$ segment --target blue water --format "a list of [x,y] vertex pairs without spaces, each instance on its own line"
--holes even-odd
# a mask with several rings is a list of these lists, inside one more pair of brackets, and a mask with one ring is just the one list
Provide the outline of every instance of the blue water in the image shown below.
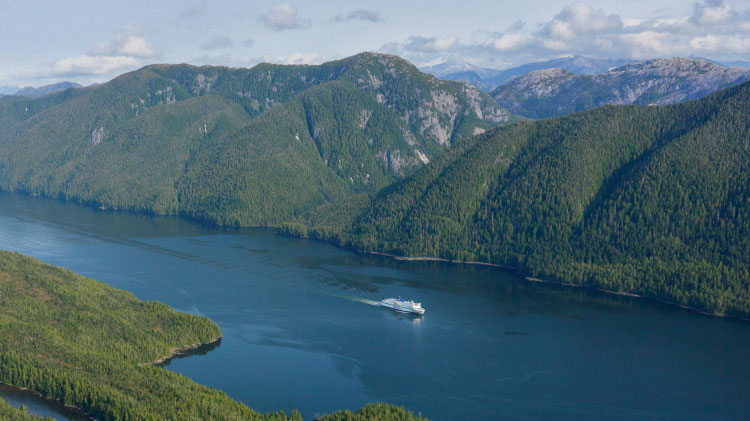
[[[230,230],[203,226],[173,218],[104,212],[61,201],[0,193],[0,249],[18,251],[130,291],[142,299],[159,300],[180,310],[208,316],[220,325],[225,336],[219,346],[203,354],[173,360],[164,366],[224,392],[261,412],[298,408],[306,419],[340,408],[357,408],[370,401],[390,402],[437,420],[481,418],[498,419],[750,419],[750,323],[701,315],[663,304],[578,289],[531,283],[505,271],[486,267],[428,262],[407,262],[350,252],[316,241],[283,237],[264,230]],[[407,317],[371,304],[383,297],[400,296],[421,301],[428,311],[423,318]]]
[[0,399],[4,400],[14,408],[20,408],[25,407],[29,413],[42,417],[46,417],[61,421],[88,421],[89,419],[83,412],[70,408],[66,407],[58,402],[44,399],[32,392],[27,390],[21,390],[0,383]]

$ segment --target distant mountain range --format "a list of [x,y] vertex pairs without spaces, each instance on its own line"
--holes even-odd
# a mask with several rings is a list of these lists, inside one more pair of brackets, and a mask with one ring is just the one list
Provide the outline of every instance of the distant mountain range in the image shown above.
[[629,64],[600,74],[589,75],[579,74],[560,68],[540,70],[528,73],[494,89],[491,94],[498,102],[514,113],[531,118],[540,118],[564,115],[574,112],[609,104],[662,105],[700,98],[720,89],[736,85],[750,79],[750,69],[737,67],[724,67],[705,60],[680,58],[658,59]]
[[530,63],[504,70],[477,67],[470,64],[459,64],[443,63],[433,66],[423,67],[422,70],[444,80],[454,80],[469,83],[487,92],[502,84],[532,71],[553,68],[562,68],[576,74],[593,74],[605,72],[613,68],[634,62],[633,60],[619,59],[604,59],[590,58],[578,55],[539,62]]
[[83,86],[74,82],[68,82],[66,81],[38,87],[32,87],[30,86],[23,88],[15,86],[0,86],[0,97],[10,95],[22,96],[29,98],[37,98],[71,88],[79,88]]
[[455,142],[514,119],[488,95],[463,83],[439,80],[395,56],[366,53],[317,66],[290,66],[261,64],[250,69],[180,65],[153,65],[121,76],[100,86],[62,91],[36,99],[13,96],[0,99],[0,188],[18,190],[74,199],[99,206],[180,214],[226,224],[276,224],[313,206],[380,189],[408,175],[446,151]]
[[20,89],[12,93],[13,95],[22,96],[30,98],[37,98],[56,92],[65,90],[71,88],[79,88],[83,86],[79,84],[74,82],[68,82],[66,81],[38,87],[31,87],[31,86]]

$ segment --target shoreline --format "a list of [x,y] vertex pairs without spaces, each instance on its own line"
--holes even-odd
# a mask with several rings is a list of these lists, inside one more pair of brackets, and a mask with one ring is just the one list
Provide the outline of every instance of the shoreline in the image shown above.
[[[459,264],[465,264],[487,266],[494,267],[516,271],[517,269],[511,266],[493,263],[476,261],[466,261],[424,256],[403,256],[379,252],[358,250],[356,249],[349,249],[345,247],[337,246],[337,247],[354,251],[358,253],[375,255],[393,258],[394,260],[405,261],[432,261]],[[303,238],[309,238],[308,236]]]
[[0,385],[10,389],[30,394],[35,397],[46,401],[56,406],[63,408],[68,411],[77,413],[76,415],[90,419],[88,420],[96,421],[96,418],[84,410],[78,407],[72,405],[66,404],[55,398],[47,396],[37,391],[23,387],[5,383],[0,381]]
[[223,335],[221,335],[209,341],[195,343],[179,347],[174,347],[170,349],[170,354],[153,361],[149,362],[142,363],[138,363],[139,366],[157,366],[166,362],[174,358],[206,345],[214,344],[222,340]]
[[[651,301],[670,306],[679,308],[703,315],[712,317],[738,320],[745,322],[750,322],[750,318],[720,313],[712,313],[696,308],[668,301],[661,299],[628,292],[608,290],[592,286],[555,281],[546,280],[534,277],[527,276],[520,272],[516,267],[486,262],[466,261],[424,256],[402,256],[386,253],[360,250],[344,247],[326,240],[322,240],[343,249],[365,254],[377,255],[394,259],[400,261],[432,261],[457,264],[479,265],[499,268],[504,270],[508,270],[521,277],[528,282],[538,283],[566,287],[580,288],[610,295],[614,295]],[[317,240],[321,240],[315,238],[307,237],[302,237]]]
[[651,301],[670,306],[679,308],[703,315],[712,317],[721,318],[733,319],[745,322],[750,322],[750,318],[748,318],[721,313],[712,313],[692,307],[656,298],[628,292],[607,290],[591,286],[552,281],[532,277],[524,276],[525,280],[531,282],[577,288],[581,288],[595,291],[611,295],[623,296],[638,299]]
[[[512,271],[517,275],[522,276],[526,281],[588,289],[608,294],[648,300],[688,310],[703,315],[738,320],[745,322],[750,322],[750,317],[735,316],[722,313],[712,313],[696,308],[660,299],[627,292],[606,290],[592,286],[575,284],[546,280],[527,276],[512,266],[486,262],[474,261],[464,261],[425,256],[403,256],[381,252],[367,251],[345,246],[325,238],[297,235],[292,234],[283,230],[282,226],[276,225],[222,225],[214,221],[192,218],[186,215],[158,213],[153,211],[140,211],[116,208],[104,208],[110,212],[140,214],[172,217],[195,223],[211,225],[221,228],[250,228],[264,228],[272,230],[276,235],[320,241],[333,245],[338,248],[364,254],[376,255],[390,258],[401,261],[432,261],[459,264],[479,265],[499,268]],[[2,190],[6,193],[27,195],[60,200],[64,202],[70,202],[90,208],[96,208],[98,204],[89,204],[75,199],[57,198],[29,192]],[[163,360],[166,361],[175,355],[171,355]]]

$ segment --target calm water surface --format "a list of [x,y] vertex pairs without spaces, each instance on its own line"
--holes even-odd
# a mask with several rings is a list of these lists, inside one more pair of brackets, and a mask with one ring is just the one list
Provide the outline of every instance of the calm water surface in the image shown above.
[[[206,227],[172,218],[103,212],[60,201],[0,193],[0,249],[18,251],[130,291],[142,299],[163,301],[179,310],[208,316],[220,325],[225,336],[219,346],[195,356],[173,360],[165,367],[220,390],[262,412],[298,408],[306,419],[339,408],[357,408],[367,402],[384,400],[437,420],[470,419],[750,419],[750,323],[704,316],[661,304],[578,289],[532,284],[499,269],[428,262],[403,262],[345,251],[317,241],[281,237],[262,230],[238,231]],[[422,302],[428,313],[422,318],[408,317],[371,305],[381,298],[401,295]]]
[[0,397],[13,407],[18,408],[25,406],[30,413],[42,417],[47,417],[62,421],[88,421],[91,419],[82,412],[65,406],[58,402],[47,400],[28,390],[21,390],[4,384],[0,384]]

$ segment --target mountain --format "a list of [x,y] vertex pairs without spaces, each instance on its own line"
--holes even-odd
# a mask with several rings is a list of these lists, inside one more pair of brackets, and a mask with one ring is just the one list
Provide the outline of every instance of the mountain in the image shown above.
[[486,79],[494,76],[502,72],[502,70],[478,67],[468,63],[455,63],[445,62],[434,65],[420,68],[423,72],[431,74],[441,79],[446,80],[448,76],[460,73],[472,73],[481,79]]
[[750,68],[750,61],[730,61],[728,62],[722,62],[721,65],[729,67],[739,67]]
[[554,68],[562,68],[576,74],[595,74],[605,72],[609,70],[632,62],[632,60],[618,59],[604,59],[590,58],[578,55],[539,62],[535,62],[504,70],[482,68],[467,64],[462,65],[445,63],[423,68],[422,70],[444,80],[454,80],[472,84],[482,90],[488,92],[500,85],[525,74],[533,71]]
[[712,92],[750,80],[750,69],[720,66],[705,60],[679,58],[650,60],[623,66],[598,75],[577,75],[565,69],[547,69],[529,73],[495,89],[490,93],[498,102],[512,112],[531,118],[540,118],[563,115],[608,104],[663,105],[702,97]]
[[249,69],[180,65],[153,65],[121,76],[99,86],[67,90],[34,100],[16,96],[0,99],[0,189],[22,191],[75,200],[102,207],[177,214],[231,225],[277,224],[318,205],[377,190],[407,176],[447,150],[455,142],[510,120],[512,116],[489,96],[472,87],[455,82],[442,81],[418,71],[413,65],[395,56],[366,53],[317,66],[288,66],[261,64]]
[[36,88],[31,86],[20,89],[12,93],[14,95],[22,96],[30,98],[38,98],[56,92],[66,90],[72,88],[79,88],[83,86],[81,84],[66,81],[39,87]]
[[486,262],[509,266],[526,275],[554,281],[649,297],[710,312],[750,317],[750,165],[750,139],[750,81],[695,101],[658,107],[606,106],[568,116],[503,126],[458,144],[404,181],[385,188],[370,200],[356,198],[334,206],[323,206],[285,227],[289,233],[324,238],[351,248],[407,256],[423,256],[453,260]]
[[0,97],[13,94],[22,88],[16,86],[0,86]]
[[421,68],[423,72],[431,74],[443,80],[450,80],[468,83],[486,92],[490,90],[494,87],[487,84],[485,81],[494,77],[501,73],[502,70],[478,67],[467,63],[449,63],[447,62]]

